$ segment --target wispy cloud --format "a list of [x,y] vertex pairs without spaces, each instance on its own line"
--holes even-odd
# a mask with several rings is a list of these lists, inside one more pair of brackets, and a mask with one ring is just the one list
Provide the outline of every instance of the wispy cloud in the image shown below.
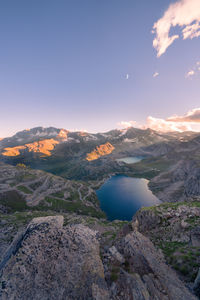
[[160,75],[159,74],[158,72],[157,72],[156,71],[153,75],[154,78]]
[[200,72],[200,61],[197,61],[195,65],[191,70],[186,73],[185,77],[188,78],[192,78],[192,77]]
[[188,38],[192,39],[200,36],[200,0],[181,0],[177,2],[172,4],[171,4],[164,14],[162,18],[160,19],[154,24],[152,32],[157,35],[153,41],[153,46],[157,51],[157,56],[159,57],[166,52],[167,48],[177,39],[179,38],[179,34],[169,35],[171,27],[179,26],[182,32],[182,39],[188,39]]

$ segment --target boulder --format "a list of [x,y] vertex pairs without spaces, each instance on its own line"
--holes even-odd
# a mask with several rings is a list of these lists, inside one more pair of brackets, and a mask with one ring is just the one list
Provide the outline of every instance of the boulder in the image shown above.
[[84,300],[94,299],[99,300],[108,299],[108,294],[104,278],[104,272],[102,263],[99,254],[99,243],[96,238],[96,232],[82,225],[74,225],[63,227],[63,216],[54,216],[50,217],[36,218],[29,224],[14,253],[7,262],[2,271],[1,278],[2,285],[0,291],[0,298],[3,300],[19,299],[24,300],[70,299],[86,299]]

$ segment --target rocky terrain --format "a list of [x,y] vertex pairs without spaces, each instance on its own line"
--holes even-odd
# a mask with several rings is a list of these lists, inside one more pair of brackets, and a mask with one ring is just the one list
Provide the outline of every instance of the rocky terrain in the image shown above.
[[144,208],[137,212],[133,219],[132,226],[146,236],[153,242],[157,249],[161,249],[168,264],[172,266],[178,273],[181,278],[186,282],[190,283],[194,281],[197,275],[200,264],[200,198],[197,198],[190,202],[168,203],[149,208]]
[[101,157],[102,156],[108,155],[108,154],[112,153],[114,149],[115,149],[113,145],[107,142],[107,143],[96,147],[96,149],[92,151],[93,152],[87,154],[86,160],[91,161],[95,160]]
[[140,232],[138,217],[131,223],[126,225],[119,230],[117,235],[110,240],[98,230],[92,229],[82,224],[65,224],[63,216],[48,216],[33,219],[15,238],[2,257],[0,266],[1,286],[0,293],[1,299],[96,299],[100,300],[109,299],[146,299],[174,299],[180,300],[197,299],[193,292],[192,287],[188,288],[178,276],[167,264],[161,251],[157,250],[149,238]]
[[15,246],[11,250],[13,254],[6,265],[6,258],[2,264],[3,270],[2,278],[3,287],[1,290],[1,299],[93,299],[106,299],[108,295],[104,278],[103,266],[99,254],[99,244],[96,236],[96,232],[82,225],[74,225],[63,227],[63,216],[55,216],[57,217],[36,218],[30,223],[25,231],[15,243]]

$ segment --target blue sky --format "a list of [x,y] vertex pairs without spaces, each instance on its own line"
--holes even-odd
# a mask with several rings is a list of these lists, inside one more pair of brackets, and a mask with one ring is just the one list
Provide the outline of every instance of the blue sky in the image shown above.
[[[9,0],[0,2],[0,39],[1,43],[0,52],[0,137],[8,136],[20,130],[37,126],[52,126],[69,129],[85,129],[91,132],[104,131],[117,127],[119,122],[132,120],[144,125],[148,116],[165,119],[175,114],[181,115],[194,108],[200,107],[200,73],[195,71],[195,75],[186,77],[186,73],[197,67],[197,63],[200,59],[200,38],[186,39],[178,38],[158,59],[156,50],[152,45],[155,34],[151,33],[154,23],[160,19],[171,4],[177,1],[143,0],[37,0],[32,1],[22,0]],[[180,28],[176,27],[171,32],[176,31],[180,34]],[[156,77],[152,77],[155,72],[160,74]]]

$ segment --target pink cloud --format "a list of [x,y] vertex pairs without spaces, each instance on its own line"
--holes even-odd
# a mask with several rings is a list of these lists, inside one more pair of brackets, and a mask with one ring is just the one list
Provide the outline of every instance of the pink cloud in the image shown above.
[[150,128],[157,131],[166,132],[170,132],[175,131],[179,132],[188,131],[192,130],[191,126],[189,124],[182,122],[178,123],[176,122],[172,122],[162,119],[156,118],[149,116],[147,119],[147,121],[146,128]]
[[191,131],[195,131],[199,132],[200,130],[200,108],[195,108],[197,109],[190,110],[189,112],[182,116],[175,115],[167,118],[168,119],[157,118],[150,116],[147,117],[146,122],[144,125],[138,124],[137,122],[133,121],[127,121],[129,122],[123,121],[117,124],[119,125],[119,126],[124,128],[131,127],[136,127],[141,129],[145,129],[150,128],[156,131],[165,132],[171,132],[175,131],[178,132]]
[[178,116],[176,115],[168,118],[167,121],[179,122],[196,123],[200,123],[200,108],[195,108],[197,109],[190,110],[189,112],[182,116]]

